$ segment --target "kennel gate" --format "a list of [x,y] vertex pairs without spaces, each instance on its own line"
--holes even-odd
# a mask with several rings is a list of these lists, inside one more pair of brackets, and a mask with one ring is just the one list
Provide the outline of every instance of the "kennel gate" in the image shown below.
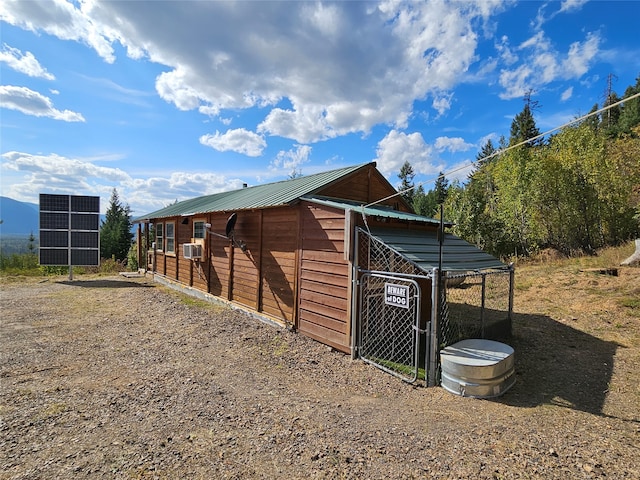
[[413,279],[379,273],[367,272],[361,276],[359,290],[359,325],[357,346],[359,355],[362,360],[406,381],[413,383],[419,378],[421,364],[420,357],[421,350],[420,345],[424,344],[425,330],[420,328],[420,308],[421,290],[419,284]]

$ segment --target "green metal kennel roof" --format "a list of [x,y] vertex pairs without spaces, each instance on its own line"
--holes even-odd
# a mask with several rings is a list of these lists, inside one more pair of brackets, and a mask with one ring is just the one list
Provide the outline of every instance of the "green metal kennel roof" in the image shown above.
[[[399,229],[374,228],[370,230],[371,235],[412,262],[425,271],[429,271],[439,266],[439,244],[436,232]],[[508,266],[496,258],[464,240],[452,234],[445,233],[445,239],[443,247],[443,270],[471,271],[491,269],[503,269]],[[307,196],[300,199],[311,202],[364,214],[368,216],[383,217],[439,225],[439,220],[411,213],[397,211],[382,205],[364,206],[360,203],[346,200],[340,200],[317,196]],[[445,226],[451,226],[451,223],[445,222]]]
[[[372,236],[397,252],[424,270],[429,271],[439,266],[439,244],[436,232],[431,232],[377,228],[369,230]],[[443,270],[476,271],[491,269],[504,269],[508,266],[496,258],[462,239],[446,232],[443,247]]]
[[254,186],[232,191],[218,193],[182,201],[139,217],[133,220],[135,224],[146,220],[179,216],[187,216],[212,212],[223,212],[281,206],[289,204],[303,196],[311,194],[320,189],[326,187],[332,183],[365,167],[370,164],[363,164],[272,183]]

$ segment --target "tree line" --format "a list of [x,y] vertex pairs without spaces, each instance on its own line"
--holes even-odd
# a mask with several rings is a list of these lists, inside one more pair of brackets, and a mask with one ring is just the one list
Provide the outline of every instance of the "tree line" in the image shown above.
[[[640,75],[634,85],[627,88],[622,99],[612,92],[607,95],[602,107],[594,105],[587,118],[563,128],[553,135],[542,137],[532,114],[538,106],[527,93],[523,110],[513,119],[508,139],[502,136],[497,146],[489,139],[476,156],[475,168],[465,181],[449,181],[441,171],[433,189],[426,192],[421,185],[414,188],[414,171],[409,162],[405,162],[398,175],[401,180],[399,189],[418,214],[438,218],[438,206],[443,203],[444,219],[455,223],[452,232],[498,257],[527,256],[543,248],[554,248],[568,255],[583,253],[593,254],[600,247],[618,245],[632,238],[640,238],[640,97],[629,98],[640,92]],[[623,103],[598,113],[603,108],[623,100]]]

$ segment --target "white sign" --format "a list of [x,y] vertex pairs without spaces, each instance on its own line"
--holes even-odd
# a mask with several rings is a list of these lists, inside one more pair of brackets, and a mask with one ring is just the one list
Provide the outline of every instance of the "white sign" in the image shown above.
[[385,304],[404,308],[409,309],[409,287],[407,286],[398,285],[389,283],[385,283]]

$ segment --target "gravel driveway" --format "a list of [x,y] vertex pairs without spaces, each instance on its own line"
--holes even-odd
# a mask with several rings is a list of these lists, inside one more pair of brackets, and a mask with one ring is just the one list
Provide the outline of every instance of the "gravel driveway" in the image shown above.
[[[640,478],[640,424],[636,392],[619,392],[604,402],[599,382],[569,388],[579,380],[568,371],[544,380],[545,361],[552,362],[555,351],[538,343],[526,316],[516,318],[515,336],[517,383],[505,396],[493,401],[456,397],[442,389],[408,385],[383,372],[300,335],[262,323],[242,311],[191,301],[146,279],[115,277],[80,278],[70,283],[61,278],[2,283],[0,333],[0,479],[165,478],[206,479],[247,478],[331,479],[472,478]],[[601,362],[614,354],[592,352],[594,361]],[[639,365],[625,364],[632,376]],[[579,331],[570,342],[581,342]],[[636,336],[633,355],[640,349]],[[578,352],[586,345],[575,344]]]

